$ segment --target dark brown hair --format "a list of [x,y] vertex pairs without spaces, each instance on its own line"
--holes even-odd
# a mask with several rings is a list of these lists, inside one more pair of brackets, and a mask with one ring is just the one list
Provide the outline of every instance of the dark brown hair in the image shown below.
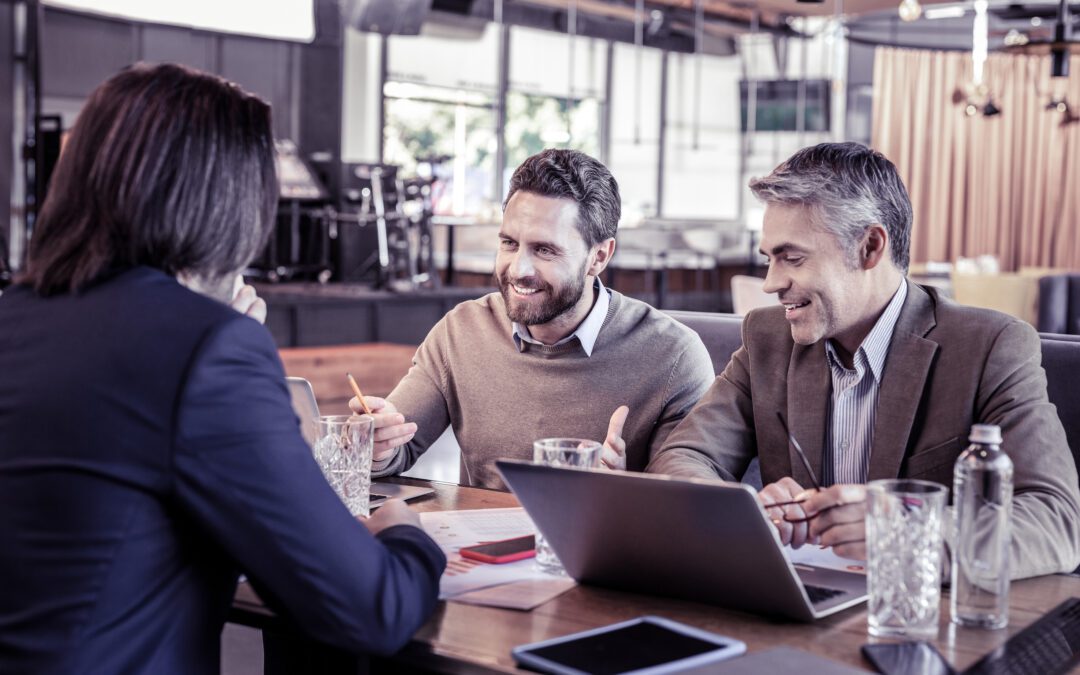
[[523,191],[547,197],[574,199],[578,206],[578,229],[587,246],[592,246],[615,236],[621,213],[621,201],[618,184],[608,169],[599,161],[579,151],[563,149],[547,149],[526,159],[515,171],[511,178],[505,205],[516,192]]
[[139,64],[122,71],[95,89],[79,116],[59,160],[29,248],[26,280],[42,295],[76,291],[109,268],[147,265],[173,275],[182,272],[216,282],[242,269],[261,251],[273,226],[278,193],[269,105],[221,78],[173,64],[151,66]]

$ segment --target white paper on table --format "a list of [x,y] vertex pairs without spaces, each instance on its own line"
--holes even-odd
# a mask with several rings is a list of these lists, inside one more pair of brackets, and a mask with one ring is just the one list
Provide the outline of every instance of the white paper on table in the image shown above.
[[463,593],[452,598],[454,602],[498,607],[528,611],[554,598],[575,586],[577,582],[567,577],[559,577],[549,576],[544,579],[533,579],[506,584]]
[[456,511],[426,512],[419,514],[423,528],[443,550],[448,560],[447,569],[440,581],[440,599],[447,599],[468,592],[499,585],[531,580],[548,580],[554,577],[539,570],[532,558],[504,564],[488,564],[462,558],[459,552],[460,547],[528,535],[535,533],[535,527],[523,508],[503,508]]
[[523,508],[499,508],[495,509],[461,510],[457,511],[424,512],[419,514],[424,530],[447,552],[455,552],[463,546],[469,546],[481,543],[501,540],[535,533],[535,526]]
[[793,564],[801,564],[827,569],[866,574],[866,561],[840,557],[834,553],[831,547],[824,547],[813,544],[807,544],[797,549],[787,546],[783,547],[785,555]]

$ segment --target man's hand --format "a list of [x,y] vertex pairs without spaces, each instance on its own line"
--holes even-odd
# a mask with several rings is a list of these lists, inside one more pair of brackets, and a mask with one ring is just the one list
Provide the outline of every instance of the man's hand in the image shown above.
[[417,513],[411,510],[402,499],[388,499],[376,510],[372,516],[366,519],[361,518],[361,521],[374,536],[383,530],[398,525],[407,525],[421,527],[421,522]]
[[[404,416],[397,412],[396,408],[389,402],[382,398],[370,396],[364,396],[365,401],[371,410],[374,421],[374,447],[373,462],[384,461],[393,456],[395,448],[409,442],[414,436],[418,428],[415,423],[406,423]],[[349,402],[350,409],[357,414],[365,414],[359,399],[354,396]]]
[[267,314],[267,306],[264,300],[258,297],[254,287],[250,285],[242,285],[238,284],[239,288],[230,303],[230,306],[237,311],[256,320],[261,324],[264,324]]
[[801,507],[811,517],[809,535],[812,540],[816,538],[821,545],[831,547],[837,556],[862,560],[866,559],[865,525],[866,505],[866,489],[864,485],[850,484],[837,484],[811,495]]
[[603,466],[609,469],[626,470],[626,459],[625,455],[626,445],[622,436],[624,427],[629,411],[628,406],[620,406],[615,411],[610,419],[607,434],[601,452],[601,461]]
[[782,544],[798,548],[809,540],[809,524],[804,520],[807,514],[805,510],[806,504],[793,504],[768,508],[769,505],[797,501],[813,493],[806,490],[789,476],[764,487],[757,495],[759,502],[766,507],[766,512],[778,530]]

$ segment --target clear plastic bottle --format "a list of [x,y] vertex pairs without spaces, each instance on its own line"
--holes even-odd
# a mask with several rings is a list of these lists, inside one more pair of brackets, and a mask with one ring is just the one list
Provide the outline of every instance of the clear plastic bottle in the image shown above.
[[957,459],[954,469],[955,534],[951,578],[951,618],[958,625],[1001,629],[1008,624],[1009,554],[1013,483],[1013,462],[1001,449],[1001,431],[997,425],[973,425],[969,439],[972,443]]

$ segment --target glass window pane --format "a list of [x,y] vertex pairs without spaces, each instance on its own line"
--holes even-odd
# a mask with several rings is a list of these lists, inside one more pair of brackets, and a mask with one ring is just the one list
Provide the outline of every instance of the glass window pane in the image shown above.
[[[664,218],[738,219],[740,131],[739,126],[739,82],[741,75],[741,65],[737,57],[700,57],[690,54],[671,54],[668,61],[668,96],[664,184]],[[700,87],[698,77],[698,58],[701,58]]]
[[388,80],[491,93],[497,92],[498,73],[497,46],[498,26],[488,23],[481,34],[455,34],[452,29],[429,22],[424,27],[420,36],[405,36],[393,35],[388,38]]
[[[386,97],[386,119],[383,162],[401,166],[404,175],[416,174],[419,160],[441,155],[451,159],[435,165],[434,175],[438,179],[432,189],[434,213],[459,215],[481,213],[492,203],[496,141],[494,112],[492,108],[464,102],[473,99],[473,94],[465,91],[459,92],[458,102],[453,102],[454,92],[436,91],[432,88],[409,89],[416,97],[406,98]],[[402,88],[387,82],[387,90],[402,93]]]
[[571,100],[568,115],[566,98],[510,92],[507,96],[506,140],[506,165],[504,171],[504,193],[514,170],[528,157],[546,148],[569,148],[579,150],[595,157],[599,156],[600,103],[594,99]]
[[659,123],[660,77],[661,55],[659,50],[648,48],[638,49],[632,45],[616,44],[614,50],[609,160],[608,165],[619,184],[623,203],[623,219],[633,221],[656,213]]
[[573,41],[573,55],[574,63],[572,84],[569,71],[570,55],[570,38],[563,33],[514,26],[511,31],[510,42],[509,87],[513,91],[564,97],[602,99],[604,95],[604,82],[606,65],[607,43],[599,39],[576,36]]

